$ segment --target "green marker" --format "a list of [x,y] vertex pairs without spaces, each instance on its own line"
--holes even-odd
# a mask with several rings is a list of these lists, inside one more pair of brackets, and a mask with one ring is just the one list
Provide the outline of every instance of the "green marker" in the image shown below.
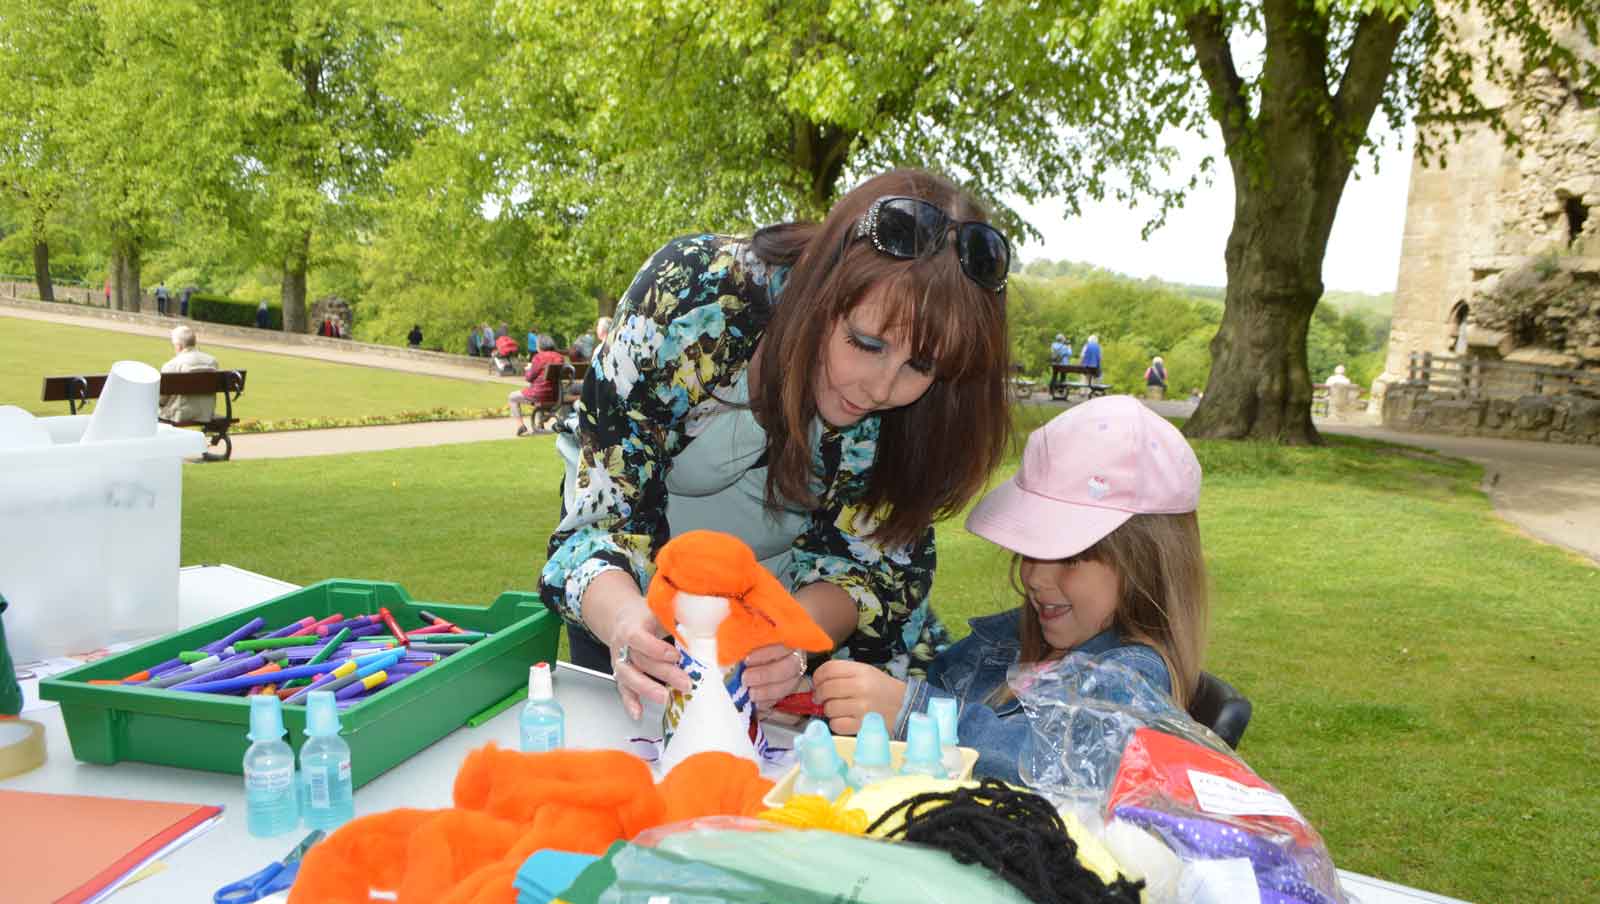
[[235,641],[232,645],[236,651],[249,651],[272,650],[286,647],[305,646],[314,645],[324,640],[314,635],[306,635],[297,637],[263,638],[259,639]]
[[203,651],[181,651],[178,655],[178,659],[185,664],[193,664],[214,655],[214,654]]
[[[318,664],[326,660],[345,642],[350,632],[350,628],[342,628],[311,658],[304,664],[311,665]],[[300,679],[293,679],[284,683],[283,687],[299,687],[310,683],[311,678],[302,678]]]

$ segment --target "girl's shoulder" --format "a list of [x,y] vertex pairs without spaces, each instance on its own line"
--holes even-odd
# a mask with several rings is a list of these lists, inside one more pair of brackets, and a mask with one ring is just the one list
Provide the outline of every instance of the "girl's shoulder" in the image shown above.
[[1001,613],[969,619],[968,624],[973,635],[993,644],[1008,642],[1014,644],[1018,642],[1022,609],[1018,607]]
[[764,310],[778,291],[787,269],[767,264],[755,256],[747,238],[707,233],[678,237],[668,242],[647,261],[635,278],[627,296],[635,311],[664,325],[690,315],[698,308],[715,305],[731,316],[748,309]]

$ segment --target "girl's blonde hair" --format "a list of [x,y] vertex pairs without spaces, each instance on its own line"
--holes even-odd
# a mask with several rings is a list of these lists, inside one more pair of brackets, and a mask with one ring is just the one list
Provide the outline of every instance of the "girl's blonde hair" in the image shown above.
[[[1197,516],[1191,512],[1179,514],[1135,514],[1124,524],[1081,553],[1062,561],[1068,564],[1085,561],[1101,562],[1120,577],[1120,598],[1113,617],[1113,626],[1124,640],[1150,645],[1162,656],[1171,678],[1173,700],[1186,710],[1197,688],[1206,639],[1209,608],[1207,580]],[[1058,658],[1068,651],[1052,649],[1045,639],[1036,608],[1029,603],[1020,573],[1023,557],[1015,555],[1011,567],[1012,585],[1025,598],[1019,630],[1021,645],[1019,661],[1026,663]],[[1010,687],[1002,684],[992,699],[996,704],[1012,697]]]

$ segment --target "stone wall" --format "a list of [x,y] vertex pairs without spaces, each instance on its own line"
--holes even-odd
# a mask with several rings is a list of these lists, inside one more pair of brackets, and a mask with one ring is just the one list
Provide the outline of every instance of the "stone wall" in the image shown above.
[[1384,399],[1382,414],[1383,424],[1392,429],[1562,443],[1600,445],[1600,400],[1573,395],[1528,395],[1516,399],[1464,398],[1451,394],[1430,392],[1426,384],[1403,382],[1390,385]]
[[[1515,97],[1481,83],[1477,88],[1489,106],[1504,106],[1523,143],[1511,150],[1485,127],[1467,127],[1459,141],[1448,143],[1433,167],[1413,163],[1389,351],[1382,383],[1403,379],[1411,352],[1466,355],[1579,369],[1600,369],[1600,99],[1572,88],[1545,70],[1536,70],[1519,84]],[[1600,50],[1575,32],[1561,41],[1588,59],[1600,58]],[[1481,22],[1457,15],[1465,41],[1486,40]]]

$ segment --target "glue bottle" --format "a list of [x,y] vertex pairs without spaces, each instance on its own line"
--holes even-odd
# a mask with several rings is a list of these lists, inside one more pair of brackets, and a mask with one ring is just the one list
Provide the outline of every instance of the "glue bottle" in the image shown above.
[[823,722],[817,720],[812,722],[797,743],[800,756],[800,772],[795,781],[794,795],[816,795],[832,802],[845,791],[847,786],[841,772],[843,764],[838,754],[831,734]]
[[910,716],[904,762],[900,770],[901,775],[922,775],[945,779],[948,774],[943,766],[937,724],[925,713],[915,713]]
[[866,713],[857,734],[853,760],[847,774],[847,782],[855,790],[891,777],[895,774],[890,762],[889,739],[883,717],[874,711]]
[[303,809],[306,826],[315,829],[332,830],[353,818],[353,791],[350,747],[339,735],[340,723],[335,694],[327,691],[313,691],[308,695],[307,739],[301,750],[300,762],[304,793]]
[[929,700],[927,707],[929,715],[933,717],[938,729],[941,748],[941,762],[949,776],[954,777],[961,772],[963,764],[961,755],[958,749],[958,702],[953,698],[935,697]]
[[550,668],[548,662],[539,662],[530,667],[529,677],[528,702],[524,705],[520,718],[521,751],[526,752],[542,752],[560,749],[564,746],[564,712],[561,706],[554,698]]
[[294,752],[282,738],[285,733],[282,721],[281,702],[275,694],[262,694],[250,697],[250,728],[248,736],[252,742],[245,752],[243,764],[246,792],[246,820],[250,834],[259,837],[270,837],[294,830],[299,822]]

